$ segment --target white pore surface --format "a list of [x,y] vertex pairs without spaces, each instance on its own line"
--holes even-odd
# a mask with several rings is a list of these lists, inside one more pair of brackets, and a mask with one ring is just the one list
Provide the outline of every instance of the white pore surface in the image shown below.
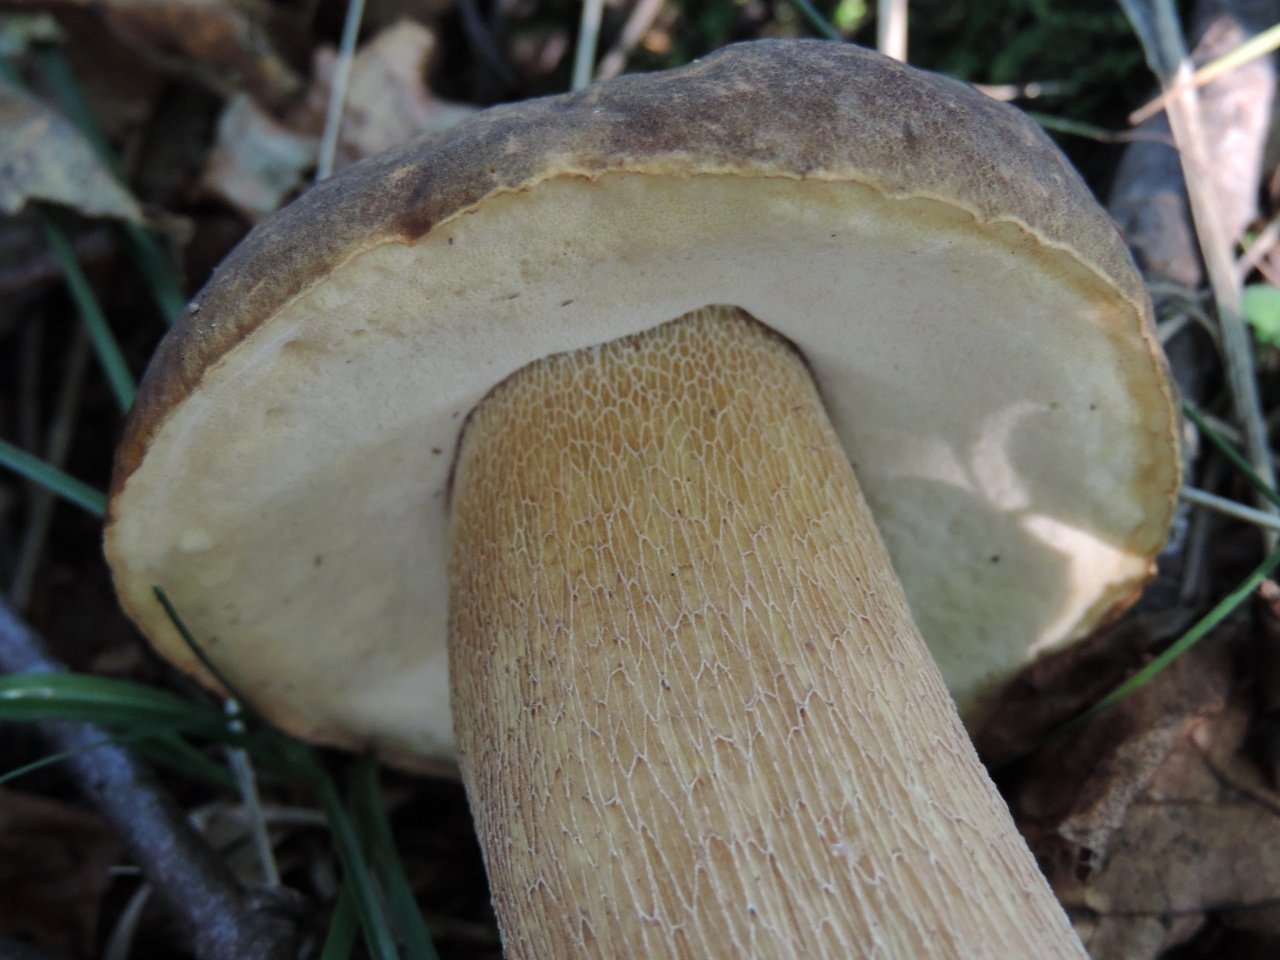
[[[468,412],[492,386],[531,359],[621,337],[711,303],[738,305],[794,341],[808,360],[872,506],[919,623],[962,709],[973,715],[985,685],[1092,623],[1102,596],[1140,583],[1150,564],[1125,545],[1146,517],[1135,490],[1155,448],[1132,403],[1157,377],[1135,315],[1115,306],[1105,285],[1063,252],[1047,250],[1015,224],[978,225],[968,213],[928,199],[894,200],[858,185],[703,176],[686,180],[614,173],[594,181],[569,177],[489,200],[411,245],[384,245],[363,252],[297,299],[209,371],[202,387],[172,414],[118,500],[112,545],[131,610],[154,610],[151,585],[163,586],[195,635],[239,690],[292,730],[416,763],[453,754],[446,664],[448,524],[447,485],[458,433]],[[170,656],[183,659],[180,642],[157,616],[153,625]]]

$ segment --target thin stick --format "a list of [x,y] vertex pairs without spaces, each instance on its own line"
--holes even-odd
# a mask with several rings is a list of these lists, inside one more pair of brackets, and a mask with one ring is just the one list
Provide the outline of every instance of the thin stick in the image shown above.
[[1267,261],[1263,260],[1258,263],[1256,268],[1266,282],[1272,286],[1280,288],[1280,269],[1271,266]]
[[333,173],[338,143],[353,59],[364,8],[364,0],[348,0],[338,56],[336,62],[324,128],[318,153],[316,176],[317,181],[325,179]]
[[[248,825],[267,888],[279,888],[281,881],[257,785],[257,778],[248,751],[240,747],[228,747],[227,759],[240,791],[244,810],[248,818]],[[224,709],[229,719],[229,728],[238,733],[245,733],[245,727],[239,702],[232,696],[224,700]]]
[[1183,486],[1179,492],[1179,498],[1186,502],[1213,510],[1224,515],[1245,521],[1270,530],[1280,531],[1280,517],[1239,503],[1235,501],[1197,488]]
[[[1217,514],[1206,510],[1191,511],[1189,526],[1183,551],[1184,560],[1178,594],[1179,601],[1188,608],[1201,608],[1208,600],[1210,587],[1206,579],[1206,572],[1209,566],[1208,551],[1216,526]],[[1227,463],[1219,458],[1207,463],[1202,477],[1207,481],[1219,480],[1227,471]]]
[[1179,94],[1185,89],[1197,89],[1254,60],[1270,54],[1280,47],[1280,23],[1244,41],[1236,48],[1197,69],[1185,82],[1163,92],[1158,96],[1130,114],[1128,120],[1131,125],[1136,126],[1165,109],[1172,97]]
[[877,50],[883,54],[904,63],[907,58],[907,0],[877,0]]
[[[82,328],[76,328],[67,356],[65,369],[46,449],[46,462],[58,469],[63,469],[69,456],[82,385],[91,355],[88,338]],[[10,602],[19,610],[25,609],[30,599],[56,502],[53,492],[46,487],[36,485],[19,559],[10,587]]]
[[[1193,70],[1182,39],[1180,25],[1171,0],[1154,0],[1149,6],[1129,0],[1123,4],[1147,50],[1147,57],[1168,97],[1166,111],[1182,165],[1196,233],[1217,307],[1228,382],[1237,418],[1241,421],[1249,461],[1265,484],[1274,489],[1276,483],[1254,370],[1254,360],[1249,335],[1241,315],[1241,290],[1233,260],[1231,239],[1227,237],[1219,219],[1211,178],[1207,174],[1211,164],[1205,149],[1196,91],[1187,82]],[[1150,15],[1140,27],[1136,21]]]
[[665,4],[665,0],[639,0],[625,24],[617,42],[602,59],[596,73],[596,79],[604,79],[619,75],[625,67],[628,56],[645,36]]
[[603,10],[603,0],[583,0],[582,12],[576,46],[571,85],[572,90],[581,90],[590,84],[593,74]]
[[1280,215],[1270,221],[1256,236],[1236,263],[1236,271],[1238,282],[1243,283],[1248,274],[1260,266],[1262,260],[1280,240]]
[[[206,960],[286,960],[296,955],[298,930],[295,919],[285,911],[286,898],[249,897],[237,885],[226,864],[216,856],[188,821],[182,810],[131,751],[110,741],[110,734],[94,723],[44,722],[36,724],[55,749],[68,754],[64,764],[81,789],[128,845],[169,913],[181,923],[197,955]],[[43,641],[13,614],[7,604],[0,602],[0,670],[15,673],[63,673],[65,666],[50,656]]]

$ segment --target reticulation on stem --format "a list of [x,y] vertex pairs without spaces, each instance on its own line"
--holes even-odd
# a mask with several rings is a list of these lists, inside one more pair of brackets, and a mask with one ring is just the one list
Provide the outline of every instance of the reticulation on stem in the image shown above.
[[738,310],[711,307],[638,336],[537,362],[502,383],[473,413],[458,458],[453,495],[451,662],[461,758],[507,949],[512,957],[1081,957],[1084,953],[976,757],[912,619],[868,509],[802,360],[787,343]]

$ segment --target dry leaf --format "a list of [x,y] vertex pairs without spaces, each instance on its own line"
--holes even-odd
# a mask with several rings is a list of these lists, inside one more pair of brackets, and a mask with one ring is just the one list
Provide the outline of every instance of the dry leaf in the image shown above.
[[301,79],[274,49],[267,28],[268,21],[280,14],[267,3],[254,0],[70,0],[75,5],[93,10],[116,36],[147,57],[176,72],[190,75],[206,86],[225,94],[247,89],[268,103],[279,104],[296,94],[302,87]]
[[144,218],[138,203],[105,166],[94,149],[71,123],[60,114],[37,99],[9,85],[0,83],[0,128],[6,132],[0,139],[0,210],[11,215],[17,213],[30,201],[47,201],[71,207],[91,217],[113,217],[141,224]]
[[[320,49],[315,57],[315,77],[303,103],[281,123],[245,96],[231,97],[219,122],[217,141],[201,179],[201,189],[226,201],[249,220],[256,221],[285,202],[303,184],[306,173],[313,167],[328,105],[336,56],[332,49]],[[433,33],[419,23],[404,20],[376,35],[353,58],[335,168],[339,169],[425,133],[443,130],[476,109],[435,99],[424,81],[436,44]]]
[[216,140],[200,180],[201,189],[224,200],[251,222],[275,210],[303,184],[304,174],[315,165],[317,139],[292,132],[260,109],[246,95],[236,95],[230,99],[219,121]]
[[52,953],[93,956],[102,898],[110,882],[109,870],[121,854],[120,844],[97,816],[47,797],[0,789],[0,936],[27,942]]
[[1244,754],[1243,745],[1254,720],[1255,698],[1235,669],[1240,654],[1227,630],[1188,653],[1141,690],[1103,714],[1073,741],[1049,748],[1032,763],[1011,797],[1016,816],[1060,899],[1071,913],[1094,960],[1140,960],[1154,957],[1197,932],[1209,912],[1233,911],[1261,923],[1255,911],[1280,901],[1280,796],[1269,788],[1260,769]]
[[[1280,896],[1280,798],[1268,792],[1252,765],[1239,759],[1237,752],[1251,719],[1242,707],[1230,704],[1221,712],[1189,721],[1145,790],[1136,797],[1110,840],[1107,856],[1085,882],[1062,876],[1057,888],[1068,906],[1086,908],[1097,918],[1088,945],[1094,958],[1153,956],[1194,932],[1205,912],[1231,910],[1240,914],[1271,906]],[[1136,952],[1130,933],[1139,926],[1164,928],[1164,936],[1145,954]],[[1104,949],[1108,941],[1117,941],[1115,948]]]
[[974,736],[980,754],[991,764],[1020,753],[1057,726],[1086,709],[1117,686],[1150,652],[1180,635],[1195,618],[1190,611],[1176,608],[1155,612],[1130,615],[1061,650],[1041,656],[1004,687],[982,728]]

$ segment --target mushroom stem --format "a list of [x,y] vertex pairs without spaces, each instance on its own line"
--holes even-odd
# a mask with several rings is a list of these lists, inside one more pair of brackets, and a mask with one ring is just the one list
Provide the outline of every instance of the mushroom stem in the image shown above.
[[737,309],[707,308],[635,337],[533,363],[496,388],[472,414],[459,453],[454,490],[450,657],[461,760],[508,956],[544,960],[560,957],[1084,957],[1080,945],[976,756],[909,611],[866,504],[802,360],[787,343]]

